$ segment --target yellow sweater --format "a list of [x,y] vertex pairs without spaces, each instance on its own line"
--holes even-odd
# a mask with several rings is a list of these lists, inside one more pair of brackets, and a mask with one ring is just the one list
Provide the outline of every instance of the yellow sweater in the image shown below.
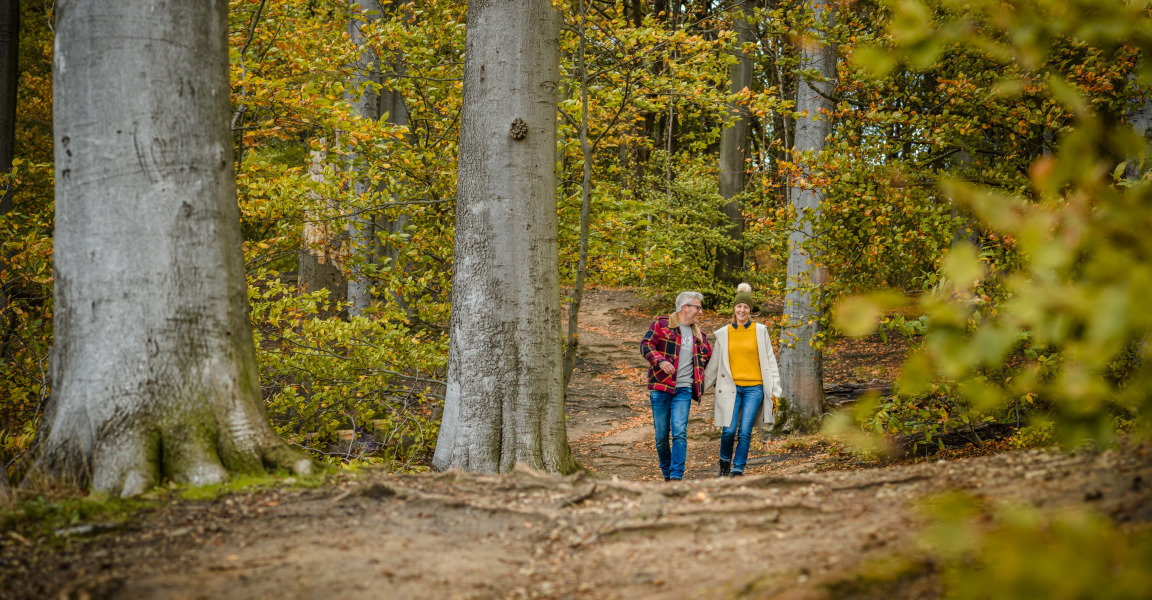
[[747,327],[735,325],[728,330],[728,356],[734,383],[738,386],[746,386],[763,385],[763,380],[760,365],[755,325],[751,321]]

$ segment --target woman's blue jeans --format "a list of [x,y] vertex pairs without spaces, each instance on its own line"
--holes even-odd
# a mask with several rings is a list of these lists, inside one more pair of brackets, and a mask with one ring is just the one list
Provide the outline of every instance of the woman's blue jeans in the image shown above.
[[[763,384],[753,386],[736,386],[736,393],[730,425],[722,429],[719,459],[722,461],[731,461],[731,473],[742,473],[746,465],[755,420],[764,397]],[[733,457],[733,444],[736,440],[735,455]]]
[[661,472],[666,479],[682,480],[685,468],[687,449],[687,428],[689,413],[692,401],[692,388],[676,388],[676,393],[653,390],[649,390],[655,431],[655,441]]

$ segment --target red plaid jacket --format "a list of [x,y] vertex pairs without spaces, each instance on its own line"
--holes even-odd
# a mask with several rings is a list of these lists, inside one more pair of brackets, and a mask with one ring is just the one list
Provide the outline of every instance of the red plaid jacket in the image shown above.
[[[650,364],[647,389],[669,392],[675,392],[675,374],[669,375],[658,367],[659,362],[667,360],[677,368],[681,338],[678,320],[675,314],[668,316],[660,316],[651,324],[640,345],[642,355]],[[705,368],[712,354],[712,348],[705,333],[700,331],[698,326],[692,326],[696,341],[693,345],[693,381],[692,394],[693,400],[699,402],[704,391],[703,387]]]

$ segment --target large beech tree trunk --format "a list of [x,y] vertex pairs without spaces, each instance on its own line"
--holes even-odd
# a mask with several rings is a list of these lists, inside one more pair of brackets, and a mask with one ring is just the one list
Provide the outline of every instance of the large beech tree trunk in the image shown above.
[[519,462],[554,473],[571,472],[575,467],[567,441],[564,422],[557,247],[555,154],[560,21],[549,0],[476,0],[468,8],[456,218],[456,232],[448,381],[444,412],[433,465],[440,470],[455,468],[484,473],[507,472]]
[[[784,315],[785,325],[782,331],[781,374],[784,395],[792,409],[792,429],[803,431],[815,429],[824,410],[821,353],[813,344],[820,332],[820,308],[819,289],[823,282],[822,271],[811,253],[814,220],[819,216],[824,198],[824,190],[811,182],[811,163],[825,147],[828,136],[832,133],[831,112],[834,107],[830,99],[836,77],[836,51],[818,32],[811,32],[800,48],[800,69],[817,71],[819,78],[798,75],[795,134],[794,159],[803,169],[798,179],[789,188],[790,200],[796,214],[796,222],[790,232]],[[821,0],[810,0],[807,5],[818,21],[831,24],[835,16],[834,7]]]
[[53,391],[42,422],[32,476],[47,477],[119,495],[136,495],[165,478],[195,484],[220,482],[232,471],[257,471],[276,465],[307,471],[311,462],[287,447],[269,426],[261,400],[247,306],[229,128],[227,64],[227,3],[210,0],[65,0],[58,2],[54,78],[56,177],[54,346],[52,352]]

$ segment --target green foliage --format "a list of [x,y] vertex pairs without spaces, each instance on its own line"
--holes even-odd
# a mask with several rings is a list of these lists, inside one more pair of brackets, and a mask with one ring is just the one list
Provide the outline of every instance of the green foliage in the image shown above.
[[714,275],[717,249],[730,248],[733,244],[724,231],[725,219],[721,209],[728,202],[716,192],[717,173],[713,164],[701,165],[700,161],[656,152],[653,160],[657,165],[663,160],[673,161],[675,176],[668,182],[659,175],[650,175],[641,197],[646,201],[648,227],[644,242],[647,246],[637,268],[645,286],[669,297],[688,288],[703,293],[710,305],[716,305],[719,298],[730,298],[733,292],[728,285],[718,281]]
[[1019,449],[1041,448],[1052,445],[1054,428],[1052,422],[1038,419],[1027,426],[1021,428],[1011,439],[1013,446]]
[[[732,245],[722,237],[721,200],[717,194],[716,143],[730,96],[726,91],[731,31],[717,29],[729,15],[720,13],[685,22],[675,22],[666,15],[649,15],[631,21],[600,7],[581,17],[579,2],[565,2],[558,5],[568,26],[562,38],[562,69],[567,79],[562,87],[560,137],[562,191],[559,216],[561,263],[576,266],[583,157],[578,135],[582,112],[587,118],[592,155],[592,236],[589,242],[589,272],[591,285],[641,285],[658,297],[686,289],[720,291],[711,274],[717,249]],[[581,37],[585,45],[583,64],[578,50]]]
[[378,314],[372,319],[360,317],[347,320],[316,318],[325,305],[325,291],[296,295],[294,289],[269,273],[262,273],[251,283],[250,292],[262,386],[273,426],[286,440],[318,455],[338,461],[351,460],[382,462],[395,469],[410,468],[426,457],[435,441],[447,354],[446,337],[440,332],[412,330],[399,314]]
[[[1144,432],[1152,410],[1146,338],[1150,317],[1138,310],[1150,287],[1146,178],[1123,179],[1124,171],[1146,169],[1147,145],[1122,126],[1127,109],[1149,98],[1149,26],[1140,5],[1090,2],[908,1],[857,5],[826,29],[791,0],[756,9],[755,82],[749,89],[729,93],[734,17],[730,6],[696,2],[683,12],[636,15],[602,2],[581,19],[577,0],[554,2],[565,20],[558,150],[561,265],[576,265],[583,156],[577,132],[581,114],[588,116],[593,178],[589,285],[637,285],[662,298],[689,287],[704,292],[712,306],[726,306],[733,290],[715,277],[717,251],[736,249],[755,259],[745,276],[760,290],[783,291],[787,236],[795,218],[781,192],[801,174],[788,153],[797,70],[796,43],[816,34],[835,42],[841,55],[828,151],[808,162],[804,177],[827,194],[809,249],[829,276],[820,300],[829,305],[844,295],[881,287],[918,297],[911,305],[888,294],[848,306],[838,326],[851,333],[880,320],[882,335],[906,335],[921,345],[893,396],[862,417],[873,431],[938,433],[989,418],[1011,420],[1051,413],[1055,435],[1064,439],[1102,438],[1118,424]],[[294,442],[339,457],[366,456],[411,465],[431,446],[446,347],[442,331],[448,314],[465,3],[439,0],[395,4],[362,27],[365,44],[381,58],[381,79],[353,88],[360,49],[346,33],[351,10],[345,1],[232,0],[230,14],[232,103],[237,182],[265,397],[278,430]],[[45,365],[51,334],[51,15],[45,4],[24,3],[17,164],[3,182],[17,192],[14,211],[0,217],[0,277],[10,301],[0,307],[0,460],[8,461],[28,447],[49,385]],[[334,305],[291,284],[300,249],[324,247],[342,273],[367,272],[376,303],[367,318],[341,321],[319,317]],[[717,144],[734,102],[752,114],[744,240],[729,241],[718,192]],[[402,95],[409,114],[407,127],[354,114],[353,102],[363,93]],[[348,248],[360,218],[379,226],[372,231],[386,251],[367,257]],[[581,35],[586,43],[586,63],[576,60]]]
[[1152,561],[1152,532],[1147,527],[1124,532],[1107,518],[1084,510],[1049,512],[1030,507],[1016,506],[988,507],[973,497],[954,495],[937,498],[927,509],[935,520],[922,534],[922,545],[943,562],[943,576],[948,598],[965,599],[1000,598],[1008,599],[1065,598],[1137,599],[1146,597],[1152,586],[1152,574],[1147,567]]
[[[360,271],[372,281],[374,295],[382,301],[394,301],[409,307],[407,318],[435,323],[446,310],[451,261],[452,210],[463,41],[463,6],[445,1],[398,5],[383,14],[366,16],[360,28],[365,47],[356,47],[344,31],[352,16],[347,2],[311,3],[261,2],[262,12],[233,6],[233,46],[242,56],[233,61],[234,105],[248,125],[241,140],[238,186],[247,240],[271,246],[256,260],[250,251],[250,265],[292,271],[297,249],[307,246],[337,265],[344,276]],[[379,120],[365,118],[352,108],[361,95],[398,93],[407,109],[407,125],[395,124],[391,114]],[[358,57],[367,50],[376,53],[380,72],[356,73]],[[377,247],[369,254],[351,243],[357,236],[370,236]],[[353,90],[354,77],[361,77],[366,83]]]
[[879,287],[918,291],[924,288],[942,252],[950,245],[953,233],[961,223],[947,204],[936,202],[927,188],[902,185],[899,175],[871,167],[872,157],[858,155],[852,163],[831,167],[838,174],[830,184],[829,191],[816,226],[821,233],[813,247],[829,270],[829,281],[824,293],[837,297],[845,294]]
[[[888,30],[857,62],[888,78],[903,64],[927,74],[946,70],[954,97],[941,106],[961,107],[982,97],[981,110],[958,110],[960,133],[979,132],[968,144],[1007,151],[996,155],[1010,170],[965,161],[944,174],[940,195],[973,219],[975,236],[963,236],[938,263],[927,292],[914,301],[916,321],[890,319],[890,326],[921,338],[897,383],[898,395],[859,408],[856,418],[884,432],[910,427],[935,433],[944,421],[1032,417],[1011,442],[1017,447],[1109,441],[1125,430],[1147,435],[1152,413],[1152,377],[1146,340],[1152,321],[1141,305],[1152,291],[1149,196],[1148,143],[1123,122],[1129,109],[1146,104],[1152,84],[1150,14],[1143,3],[1053,2],[915,2],[888,2],[891,18]],[[942,561],[949,598],[1139,598],[1151,588],[1152,539],[1147,528],[1124,532],[1103,516],[1077,511],[1050,513],[1023,507],[987,507],[968,497],[940,498],[932,512],[935,521],[924,534],[925,546]],[[864,334],[904,301],[875,296],[844,304],[841,325]],[[968,60],[999,68],[970,68]]]
[[[233,102],[245,125],[238,143],[242,153],[237,176],[262,385],[274,427],[285,438],[330,462],[382,462],[393,468],[415,468],[429,453],[436,438],[446,347],[443,325],[447,320],[452,241],[452,209],[463,40],[463,5],[444,1],[398,5],[361,23],[365,48],[355,47],[344,31],[352,15],[346,2],[297,3],[279,2],[233,3]],[[346,277],[356,270],[368,276],[377,305],[365,316],[345,321],[327,317],[344,308],[323,291],[299,291],[290,279],[303,246],[319,254]],[[408,112],[408,126],[364,118],[352,109],[360,94],[400,93]],[[354,73],[359,55],[369,49],[379,57],[383,77],[353,90]],[[370,255],[350,243],[370,222],[379,249]]]
[[17,87],[18,117],[15,126],[15,155],[11,171],[0,174],[0,192],[11,195],[11,210],[0,215],[0,469],[6,468],[28,449],[34,437],[38,418],[50,389],[48,373],[48,351],[52,336],[52,271],[53,159],[51,87],[52,15],[50,3],[21,3],[21,32],[19,44],[20,76]]
[[[1147,62],[1136,61],[1152,49],[1147,12],[1118,3],[1089,8],[1075,3],[983,3],[958,9],[947,2],[919,8],[908,2],[897,5],[891,35],[910,64],[932,64],[950,54],[963,53],[1014,65],[997,71],[984,85],[1001,98],[1034,109],[1012,129],[1000,132],[1010,148],[1020,138],[1042,139],[1051,152],[1042,154],[1020,147],[1009,156],[1028,178],[979,177],[962,170],[941,186],[941,193],[979,222],[979,244],[957,243],[940,263],[932,290],[918,299],[916,312],[924,314],[922,351],[912,354],[897,385],[902,397],[894,403],[920,402],[942,391],[970,413],[1019,417],[1021,412],[1045,416],[1058,439],[1074,445],[1088,439],[1106,443],[1114,435],[1116,418],[1145,430],[1152,410],[1146,336],[1152,323],[1140,306],[1152,289],[1147,232],[1152,214],[1146,207],[1152,188],[1143,166],[1134,180],[1120,177],[1149,147],[1121,119],[1125,107],[1145,102],[1151,79]],[[926,29],[917,33],[899,29],[911,23]],[[881,314],[898,303],[875,307]]]
[[49,226],[36,215],[15,210],[0,217],[0,265],[3,298],[0,305],[0,391],[0,466],[27,450],[35,428],[35,422],[49,390],[47,357],[52,332],[51,313],[51,240],[44,235]]

